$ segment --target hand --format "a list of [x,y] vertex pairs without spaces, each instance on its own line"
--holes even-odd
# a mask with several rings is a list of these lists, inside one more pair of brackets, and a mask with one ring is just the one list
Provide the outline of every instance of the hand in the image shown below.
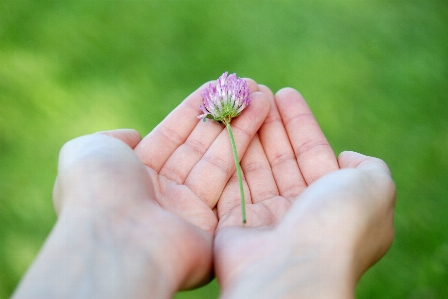
[[205,282],[210,277],[212,260],[211,249],[213,236],[185,220],[162,209],[155,200],[147,170],[133,150],[140,140],[139,134],[131,130],[119,130],[77,138],[67,143],[61,151],[54,193],[54,202],[58,217],[58,221],[36,260],[23,279],[13,298],[71,298],[75,297],[102,298],[169,298],[180,288],[185,288]]
[[245,178],[247,198],[246,204],[248,227],[241,227],[237,185],[234,178],[229,182],[218,204],[219,223],[214,246],[215,272],[223,290],[222,298],[352,298],[357,280],[374,263],[385,254],[393,239],[393,213],[395,189],[388,168],[381,160],[350,152],[344,152],[337,159],[303,98],[293,89],[283,89],[274,96],[266,87],[260,86],[260,90],[267,94],[271,102],[271,111],[260,130],[249,146],[241,163]]
[[[198,121],[201,87],[179,105],[164,121],[142,140],[137,132],[130,130],[111,131],[82,137],[69,142],[61,150],[57,179],[54,192],[54,203],[58,216],[58,222],[36,261],[22,281],[15,294],[15,298],[39,296],[47,298],[70,298],[82,294],[87,297],[124,298],[138,298],[142,297],[163,298],[171,297],[177,290],[201,285],[211,279],[213,235],[218,221],[213,209],[228,179],[234,171],[230,142],[223,126],[212,122],[203,123]],[[252,104],[241,117],[232,122],[240,156],[242,156],[250,141],[256,133],[269,111],[269,100],[261,93],[255,92],[250,95]],[[254,91],[258,90],[256,83],[249,80]]]

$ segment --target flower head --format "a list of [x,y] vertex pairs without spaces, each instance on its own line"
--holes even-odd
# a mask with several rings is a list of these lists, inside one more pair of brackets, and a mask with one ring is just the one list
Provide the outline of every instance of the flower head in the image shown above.
[[215,87],[211,84],[206,88],[202,94],[203,102],[200,107],[203,112],[204,113],[197,118],[205,120],[208,118],[225,124],[230,123],[231,119],[239,115],[243,109],[250,104],[249,95],[250,91],[247,83],[244,79],[238,78],[235,73],[227,76],[228,72],[226,72],[220,76]]

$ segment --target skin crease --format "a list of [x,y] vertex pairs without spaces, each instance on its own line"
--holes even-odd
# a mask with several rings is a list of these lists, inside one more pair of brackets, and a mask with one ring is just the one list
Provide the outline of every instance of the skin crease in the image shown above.
[[248,223],[242,228],[239,190],[230,142],[225,127],[212,121],[201,122],[197,119],[203,86],[189,96],[143,139],[133,130],[108,131],[78,138],[67,143],[61,150],[53,200],[58,220],[39,255],[22,280],[12,298],[171,298],[177,290],[201,286],[212,278],[212,268],[222,288],[222,298],[352,298],[356,284],[364,272],[385,254],[393,239],[393,216],[395,188],[386,164],[380,160],[352,152],[343,152],[337,159],[306,103],[298,92],[287,87],[274,94],[266,87],[246,78],[251,92],[251,104],[231,124],[243,170]]

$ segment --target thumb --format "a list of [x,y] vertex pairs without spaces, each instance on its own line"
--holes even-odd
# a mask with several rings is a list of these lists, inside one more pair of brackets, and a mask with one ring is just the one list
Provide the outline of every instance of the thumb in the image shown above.
[[61,149],[58,164],[58,173],[53,194],[53,201],[57,215],[67,202],[74,203],[81,201],[89,205],[98,204],[111,206],[119,202],[119,198],[123,202],[131,198],[138,198],[148,194],[148,183],[149,177],[143,165],[130,146],[132,142],[126,143],[117,138],[113,138],[104,134],[95,134],[77,138],[66,143]]
[[381,159],[368,156],[356,152],[350,151],[344,151],[339,155],[338,160],[339,165],[340,169],[349,168],[363,169],[368,170],[373,168],[381,171],[390,176],[391,173],[386,163]]

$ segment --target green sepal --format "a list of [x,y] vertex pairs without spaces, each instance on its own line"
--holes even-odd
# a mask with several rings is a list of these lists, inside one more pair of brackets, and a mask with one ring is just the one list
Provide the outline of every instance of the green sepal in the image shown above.
[[205,122],[207,118],[215,121],[217,120],[211,115],[213,114],[208,114],[203,118],[203,122]]

